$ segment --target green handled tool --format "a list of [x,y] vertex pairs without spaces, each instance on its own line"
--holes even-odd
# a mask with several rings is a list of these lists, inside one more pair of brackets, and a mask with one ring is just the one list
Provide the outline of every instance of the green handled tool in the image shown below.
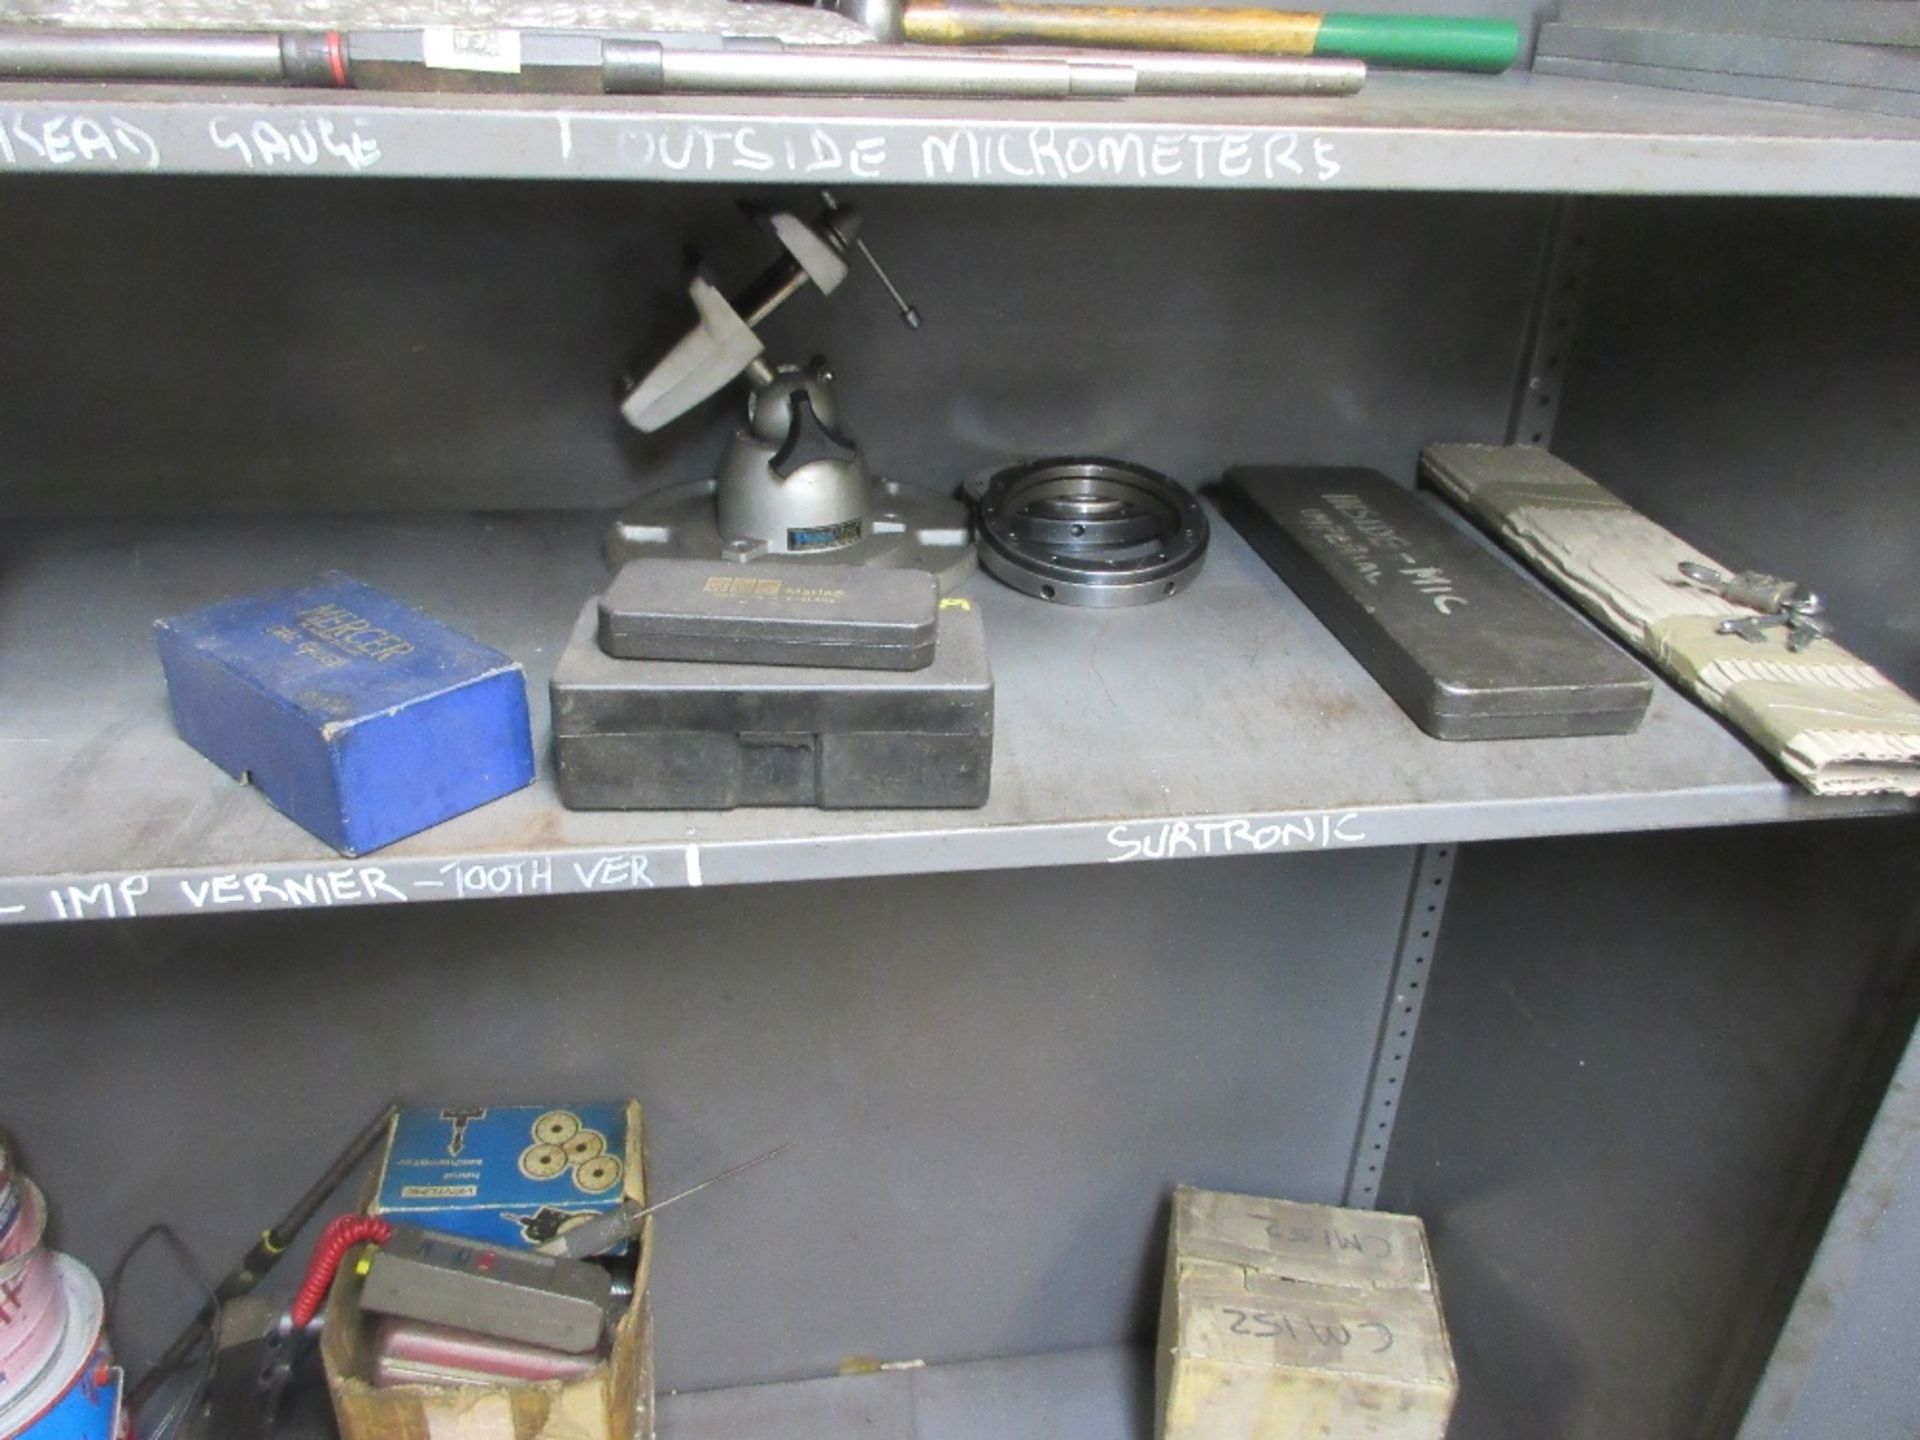
[[861,21],[881,39],[947,45],[973,45],[1042,42],[1092,47],[1348,57],[1389,65],[1485,72],[1505,71],[1516,61],[1522,40],[1519,26],[1507,20],[1348,12],[1295,12],[1250,8],[1191,8],[1057,4],[1039,0],[861,0],[841,0],[835,7]]

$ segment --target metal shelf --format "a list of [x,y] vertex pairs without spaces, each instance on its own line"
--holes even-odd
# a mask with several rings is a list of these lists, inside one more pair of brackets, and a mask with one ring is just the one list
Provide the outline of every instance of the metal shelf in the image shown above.
[[884,183],[1213,188],[1907,196],[1920,194],[1920,121],[1532,74],[1486,77],[1378,73],[1355,98],[994,103],[915,101],[432,95],[64,84],[0,84],[0,171],[678,180],[732,183]]
[[[1721,724],[1662,685],[1642,730],[1627,737],[1447,744],[1422,735],[1227,525],[1219,524],[1204,574],[1180,599],[1134,611],[1098,612],[1049,607],[977,575],[965,587],[984,609],[998,692],[992,800],[980,811],[573,813],[559,807],[547,774],[545,680],[581,604],[606,582],[598,551],[601,514],[566,514],[164,523],[20,523],[0,543],[0,919],[30,921],[1077,864],[1767,821],[1900,810],[1904,801],[1815,799],[1783,781]],[[344,861],[187,747],[173,734],[150,628],[155,617],[333,567],[393,590],[518,658],[527,666],[543,773],[533,787],[354,862]]]
[[955,1364],[862,1376],[839,1377],[661,1397],[659,1440],[815,1440],[819,1437],[857,1435],[866,1440],[1143,1440],[1151,1434],[1152,1374],[1148,1353],[1111,1348]]

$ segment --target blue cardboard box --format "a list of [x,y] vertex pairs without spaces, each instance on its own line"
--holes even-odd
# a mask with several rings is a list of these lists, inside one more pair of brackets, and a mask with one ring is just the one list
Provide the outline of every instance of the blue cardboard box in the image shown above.
[[498,1245],[538,1246],[571,1224],[645,1197],[639,1107],[630,1102],[547,1106],[422,1108],[404,1110],[392,1121],[369,1212]]
[[283,813],[346,855],[365,853],[528,785],[535,774],[524,673],[510,658],[356,579],[335,570],[300,585],[240,597],[155,622],[176,727],[185,740],[234,777],[247,778]]

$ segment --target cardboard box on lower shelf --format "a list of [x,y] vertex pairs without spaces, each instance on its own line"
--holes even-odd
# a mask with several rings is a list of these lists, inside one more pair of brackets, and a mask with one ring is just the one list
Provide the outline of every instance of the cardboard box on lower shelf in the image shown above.
[[371,1381],[371,1331],[359,1307],[361,1277],[343,1272],[329,1303],[322,1345],[328,1384],[343,1440],[619,1440],[654,1440],[653,1343],[649,1300],[643,1287],[637,1290],[613,1334],[608,1356],[578,1379],[532,1383],[445,1386],[405,1385],[377,1388]]
[[[341,1266],[327,1304],[320,1350],[342,1440],[655,1440],[654,1357],[648,1284],[655,1234],[653,1218],[646,1219],[639,1240],[632,1296],[615,1321],[604,1357],[575,1377],[508,1383],[440,1384],[375,1384],[377,1332],[361,1305],[364,1277],[351,1258]],[[649,1194],[642,1113],[635,1102],[619,1107],[625,1128],[623,1193],[641,1204]],[[541,1112],[538,1122],[570,1111]]]
[[1438,1440],[1444,1436],[1458,1386],[1423,1226],[1417,1218],[1184,1188],[1175,1192],[1156,1370],[1158,1440],[1262,1440],[1276,1436],[1311,1435],[1326,1440]]

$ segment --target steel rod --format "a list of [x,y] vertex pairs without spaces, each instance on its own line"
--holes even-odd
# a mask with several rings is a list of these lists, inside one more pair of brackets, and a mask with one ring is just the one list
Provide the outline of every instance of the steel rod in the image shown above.
[[1125,63],[960,54],[873,45],[700,50],[669,47],[653,42],[615,40],[604,45],[605,84],[610,93],[658,94],[663,93],[783,94],[976,98],[1120,98],[1134,93],[1137,72]]
[[0,77],[26,79],[50,78],[337,85],[346,84],[345,67],[337,32],[292,32],[5,29],[0,30]]

